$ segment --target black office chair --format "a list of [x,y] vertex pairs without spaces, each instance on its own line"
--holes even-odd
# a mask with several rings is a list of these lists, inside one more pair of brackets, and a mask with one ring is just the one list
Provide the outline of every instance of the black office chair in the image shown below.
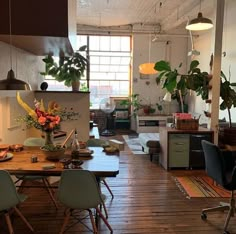
[[235,210],[235,206],[234,191],[236,188],[236,170],[235,161],[231,152],[227,151],[221,151],[218,146],[205,140],[202,140],[202,145],[205,157],[206,171],[209,177],[211,177],[216,183],[220,185],[227,190],[231,191],[231,196],[229,204],[227,203],[220,203],[220,205],[216,207],[212,208],[203,209],[202,212],[201,217],[203,220],[207,220],[207,213],[209,212],[229,210],[225,222],[223,232],[224,230],[224,234],[230,234],[227,230],[228,225],[231,217],[234,216]]

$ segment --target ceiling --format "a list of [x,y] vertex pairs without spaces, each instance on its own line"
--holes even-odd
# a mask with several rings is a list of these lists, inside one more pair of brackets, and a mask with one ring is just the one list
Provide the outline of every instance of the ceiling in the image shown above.
[[142,31],[150,31],[154,33],[169,33],[175,30],[185,30],[185,26],[188,20],[197,17],[197,13],[201,11],[204,17],[210,16],[214,13],[215,5],[215,0],[163,0],[77,0],[77,24],[81,27],[105,28],[112,27],[129,27]]

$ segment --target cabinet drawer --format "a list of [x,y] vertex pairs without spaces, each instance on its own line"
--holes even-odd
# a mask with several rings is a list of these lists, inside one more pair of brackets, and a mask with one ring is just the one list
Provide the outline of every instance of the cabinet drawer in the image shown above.
[[169,144],[169,151],[178,151],[176,152],[183,151],[189,151],[189,135],[187,134],[172,134],[170,135]]
[[169,155],[169,165],[170,169],[172,167],[189,167],[189,152],[181,152],[175,151],[177,152],[171,152]]
[[190,146],[191,150],[196,150],[194,149],[198,150],[202,149],[201,141],[204,140],[206,140],[212,142],[212,135],[210,134],[191,134],[190,137]]
[[171,134],[169,137],[169,167],[189,167],[189,134]]

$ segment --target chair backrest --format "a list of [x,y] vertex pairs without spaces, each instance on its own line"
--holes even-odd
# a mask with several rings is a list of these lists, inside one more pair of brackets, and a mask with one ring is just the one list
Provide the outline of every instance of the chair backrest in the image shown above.
[[69,170],[64,170],[62,173],[59,185],[58,192],[58,199],[66,206],[75,209],[85,209],[94,208],[101,204],[102,200],[101,193],[95,176],[91,172],[86,170],[77,169]]
[[204,153],[205,159],[206,171],[208,175],[209,176],[215,181],[219,184],[223,186],[226,184],[226,170],[224,158],[218,146],[208,141],[204,140],[201,141]]
[[15,206],[19,203],[20,203],[20,200],[17,193],[15,185],[10,175],[7,171],[3,170],[0,170],[0,211],[7,210]]
[[94,139],[89,139],[87,142],[87,146],[90,147],[98,147],[104,145],[108,145],[109,144],[108,141],[100,139],[96,139],[92,138]]
[[28,138],[24,141],[23,145],[28,146],[43,146],[45,144],[45,140],[42,138],[38,138],[30,137]]

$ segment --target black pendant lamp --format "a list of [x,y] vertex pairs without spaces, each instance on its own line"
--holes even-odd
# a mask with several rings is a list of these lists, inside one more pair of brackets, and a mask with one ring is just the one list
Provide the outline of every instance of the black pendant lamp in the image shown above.
[[200,10],[198,14],[197,18],[195,18],[190,21],[189,22],[186,26],[187,31],[188,30],[195,31],[207,30],[212,28],[213,26],[213,25],[212,21],[208,18],[203,17],[203,15],[201,11],[201,0],[200,1]]
[[14,72],[12,68],[12,38],[11,21],[11,0],[9,0],[9,25],[10,43],[10,62],[11,68],[8,72],[7,77],[6,79],[0,80],[0,90],[31,90],[31,88],[29,84],[24,81],[20,80],[15,78],[15,76]]

